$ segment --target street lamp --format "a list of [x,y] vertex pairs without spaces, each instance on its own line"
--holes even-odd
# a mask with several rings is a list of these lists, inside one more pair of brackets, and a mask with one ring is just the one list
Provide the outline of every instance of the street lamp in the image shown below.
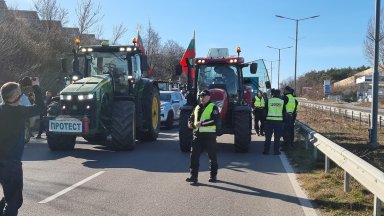
[[[297,63],[297,59],[298,35],[298,27],[299,21],[305,20],[308,19],[316,18],[320,16],[320,15],[313,16],[299,19],[295,19],[278,15],[275,15],[276,17],[290,20],[295,21],[296,21],[296,29],[295,46],[295,63],[294,80],[294,89],[296,92],[296,85]],[[296,93],[297,95],[297,92]]]
[[292,46],[281,48],[277,48],[270,46],[266,46],[269,48],[278,50],[279,55],[278,64],[278,78],[277,85],[278,83],[277,89],[281,88],[280,87],[279,76],[280,78],[280,54],[281,50],[288,49],[288,48],[292,48]]
[[270,62],[270,78],[271,86],[273,81],[272,76],[273,76],[272,73],[273,75],[272,70],[272,63],[277,61],[279,60],[268,60],[264,59],[264,61]]

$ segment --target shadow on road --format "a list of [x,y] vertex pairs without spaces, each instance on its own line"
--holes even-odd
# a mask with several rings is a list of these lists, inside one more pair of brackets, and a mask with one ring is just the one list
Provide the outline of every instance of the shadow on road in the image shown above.
[[[47,146],[46,142],[34,143],[28,144],[25,150],[23,161],[35,161],[54,160],[68,158],[76,158],[85,160],[82,164],[86,167],[98,169],[113,168],[129,168],[154,172],[183,172],[188,173],[189,169],[189,153],[184,153],[180,151],[178,137],[178,130],[177,128],[167,131],[161,131],[157,142],[137,142],[136,150],[121,152],[111,150],[103,146],[90,144],[78,138],[75,149],[71,151],[50,151]],[[254,140],[251,144],[249,153],[235,153],[233,144],[231,144],[234,138],[230,136],[223,142],[219,142],[218,160],[220,169],[227,169],[241,173],[247,172],[250,170],[261,172],[272,175],[276,175],[276,173],[286,173],[279,160],[279,156],[269,155],[266,156],[261,154],[263,142]],[[200,170],[205,171],[209,170],[208,165],[209,163],[206,154],[202,154],[200,161]]]
[[[254,196],[264,197],[268,198],[281,200],[287,202],[294,203],[299,205],[303,204],[306,206],[304,207],[313,208],[307,204],[314,201],[307,199],[298,197],[285,194],[277,193],[249,186],[221,180],[218,180],[217,183],[211,184],[199,183],[194,186],[200,186],[213,188],[227,191],[237,193]],[[225,187],[225,185],[227,185],[230,187]],[[240,189],[233,188],[236,187]]]

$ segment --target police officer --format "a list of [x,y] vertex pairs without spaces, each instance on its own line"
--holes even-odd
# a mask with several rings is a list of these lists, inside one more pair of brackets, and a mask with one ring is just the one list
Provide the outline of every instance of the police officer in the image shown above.
[[265,107],[266,111],[265,132],[265,138],[264,149],[263,154],[269,154],[270,146],[271,142],[272,134],[274,134],[274,154],[279,156],[280,152],[279,148],[280,146],[280,139],[282,135],[283,129],[283,125],[285,113],[285,106],[284,102],[280,97],[280,90],[271,89],[272,96],[267,102]]
[[216,182],[218,169],[217,156],[216,128],[219,117],[219,110],[217,106],[210,101],[210,94],[209,90],[204,90],[199,93],[200,100],[200,104],[196,106],[194,110],[189,119],[189,128],[193,129],[194,133],[193,137],[191,154],[190,159],[190,177],[186,179],[187,182],[196,183],[198,182],[199,158],[203,150],[207,151],[210,163],[210,175],[209,182]]
[[[263,96],[263,95],[262,91],[259,90],[253,101],[252,105],[253,105],[254,124],[255,130],[258,136],[264,136],[264,128],[265,112],[264,107],[265,109],[265,99]],[[259,121],[260,123],[260,128],[259,125]]]
[[283,134],[284,140],[284,147],[286,148],[292,146],[293,146],[294,136],[294,124],[296,119],[298,106],[298,102],[294,95],[293,94],[294,90],[289,86],[286,86],[284,90],[284,94],[283,99],[286,105],[286,114],[284,126],[284,136]]

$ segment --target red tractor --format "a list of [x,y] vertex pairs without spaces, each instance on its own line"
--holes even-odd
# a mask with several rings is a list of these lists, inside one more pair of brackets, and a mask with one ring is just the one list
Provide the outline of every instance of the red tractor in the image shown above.
[[[188,126],[188,120],[194,108],[198,103],[198,92],[208,88],[211,95],[211,100],[219,107],[221,119],[217,128],[218,135],[227,134],[234,134],[235,152],[248,152],[251,139],[252,120],[251,111],[249,104],[249,98],[246,97],[248,92],[247,86],[245,85],[242,70],[246,67],[250,67],[251,74],[255,74],[257,70],[257,63],[244,63],[244,58],[239,56],[241,48],[237,48],[238,56],[228,56],[228,49],[211,49],[207,58],[196,58],[194,61],[194,66],[190,65],[187,59],[188,71],[187,98],[187,104],[181,108],[181,112],[179,126],[179,135],[181,151],[186,152],[190,151],[193,132]],[[178,76],[182,73],[182,69],[180,65],[177,69]],[[194,80],[191,75],[192,67],[195,72]]]

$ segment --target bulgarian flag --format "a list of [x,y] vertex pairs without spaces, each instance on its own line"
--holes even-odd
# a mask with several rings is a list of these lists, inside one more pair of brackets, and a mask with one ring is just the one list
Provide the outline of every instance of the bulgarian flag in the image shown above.
[[[137,45],[141,51],[141,52],[143,56],[147,56],[145,52],[144,45],[143,47],[143,42],[139,32],[138,30],[137,41]],[[152,74],[153,71],[151,66],[149,65],[148,60],[147,58],[147,60],[148,67],[147,72],[148,74]]]
[[[195,46],[195,32],[193,38],[190,42],[189,45],[182,58],[180,62],[180,66],[181,65],[184,72],[187,73],[188,73],[188,67],[186,61],[188,58],[190,66],[194,66],[193,65],[193,62],[196,55]],[[193,79],[194,77],[194,71],[193,67],[191,69],[191,73]]]
[[137,43],[137,45],[141,51],[143,55],[144,54],[145,56],[145,49],[144,48],[142,39],[138,30]]

